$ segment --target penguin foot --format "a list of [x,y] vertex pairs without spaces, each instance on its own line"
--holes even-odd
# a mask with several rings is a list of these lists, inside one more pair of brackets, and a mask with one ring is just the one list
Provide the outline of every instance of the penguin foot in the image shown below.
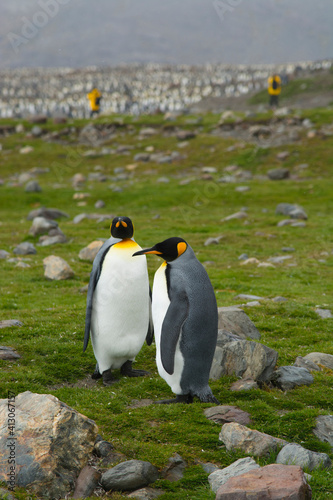
[[113,384],[113,383],[117,381],[112,377],[111,370],[112,369],[107,369],[109,370],[105,370],[102,375],[103,379],[103,383],[105,386],[109,386]]
[[163,400],[155,402],[155,404],[173,404],[177,403],[190,404],[193,402],[193,396],[190,394],[186,394],[188,395],[176,395],[178,396],[174,399],[167,400]]
[[141,377],[149,374],[150,373],[144,370],[134,370],[132,367],[132,361],[127,361],[121,366],[120,371],[123,376],[134,377]]
[[92,379],[96,380],[102,377],[102,376],[99,370],[99,366],[98,363],[96,363],[95,370],[91,377],[92,377]]

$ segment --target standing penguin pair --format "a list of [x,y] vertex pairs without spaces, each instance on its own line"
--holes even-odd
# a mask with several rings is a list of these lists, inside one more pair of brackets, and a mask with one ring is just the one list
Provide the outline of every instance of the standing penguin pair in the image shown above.
[[155,254],[163,258],[164,262],[155,274],[152,299],[152,312],[156,343],[156,361],[159,374],[168,384],[177,397],[159,403],[192,402],[195,395],[203,402],[218,403],[208,384],[210,370],[216,346],[218,326],[217,306],[214,291],[205,269],[196,258],[192,248],[181,238],[170,238],[148,249],[142,250],[133,239],[133,225],[128,217],[118,217],[113,220],[111,228],[111,237],[100,249],[94,261],[88,289],[84,351],[87,347],[90,333],[97,363],[94,378],[103,377],[104,385],[110,385],[113,381],[111,369],[120,368],[122,374],[129,376],[142,376],[148,372],[132,369],[132,363],[146,339],[149,346],[153,338],[153,329],[150,311],[151,304],[146,259],[145,254]]

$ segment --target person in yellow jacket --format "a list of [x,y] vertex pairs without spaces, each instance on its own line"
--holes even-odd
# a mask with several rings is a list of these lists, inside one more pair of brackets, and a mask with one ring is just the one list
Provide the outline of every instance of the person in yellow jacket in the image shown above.
[[102,97],[101,93],[100,92],[97,88],[93,88],[91,92],[87,94],[87,97],[89,101],[90,105],[90,118],[92,117],[94,113],[98,114],[100,110],[100,101]]
[[270,106],[278,106],[279,102],[279,97],[281,90],[281,79],[278,75],[274,74],[268,78],[268,84],[269,102]]

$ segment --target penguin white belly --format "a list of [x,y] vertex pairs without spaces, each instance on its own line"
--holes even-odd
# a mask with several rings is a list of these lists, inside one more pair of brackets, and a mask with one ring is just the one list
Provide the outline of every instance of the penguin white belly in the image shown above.
[[165,273],[166,267],[165,261],[160,267],[155,274],[154,279],[152,295],[152,310],[156,348],[156,362],[159,374],[167,383],[175,394],[179,395],[183,392],[180,385],[180,381],[184,366],[184,359],[180,350],[179,346],[181,334],[176,347],[174,365],[174,371],[172,375],[166,372],[162,364],[161,357],[161,332],[164,318],[170,304],[170,300],[168,295],[166,275]]
[[119,368],[128,360],[133,360],[140,350],[147,335],[149,320],[149,282],[145,256],[132,258],[133,253],[141,249],[133,240],[124,240],[112,246],[104,258],[101,274],[95,289],[93,299],[91,325],[91,338],[95,356],[99,366],[100,373],[110,368]]

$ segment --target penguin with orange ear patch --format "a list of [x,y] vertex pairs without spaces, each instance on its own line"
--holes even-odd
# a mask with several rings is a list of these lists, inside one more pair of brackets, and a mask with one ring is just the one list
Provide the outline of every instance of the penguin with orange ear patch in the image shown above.
[[145,255],[137,259],[132,259],[133,253],[142,249],[133,239],[134,228],[131,220],[127,217],[117,217],[112,220],[111,231],[111,237],[102,246],[95,257],[88,287],[84,344],[84,352],[87,347],[90,335],[97,364],[92,378],[103,378],[104,385],[110,385],[115,381],[110,370],[120,368],[121,374],[126,376],[133,377],[146,375],[146,371],[132,369],[132,362],[140,350],[145,340],[149,346],[153,339],[153,330],[151,316],[151,301],[147,265]]
[[152,309],[155,339],[156,343],[156,361],[159,374],[165,380],[176,395],[176,399],[159,401],[164,404],[181,402],[186,403],[192,403],[195,395],[202,402],[219,403],[213,394],[209,386],[209,374],[216,346],[218,329],[218,310],[214,291],[206,271],[186,241],[181,238],[173,237],[155,245],[151,248],[135,252],[132,257],[147,254],[156,254],[165,260],[155,274],[152,295]]

